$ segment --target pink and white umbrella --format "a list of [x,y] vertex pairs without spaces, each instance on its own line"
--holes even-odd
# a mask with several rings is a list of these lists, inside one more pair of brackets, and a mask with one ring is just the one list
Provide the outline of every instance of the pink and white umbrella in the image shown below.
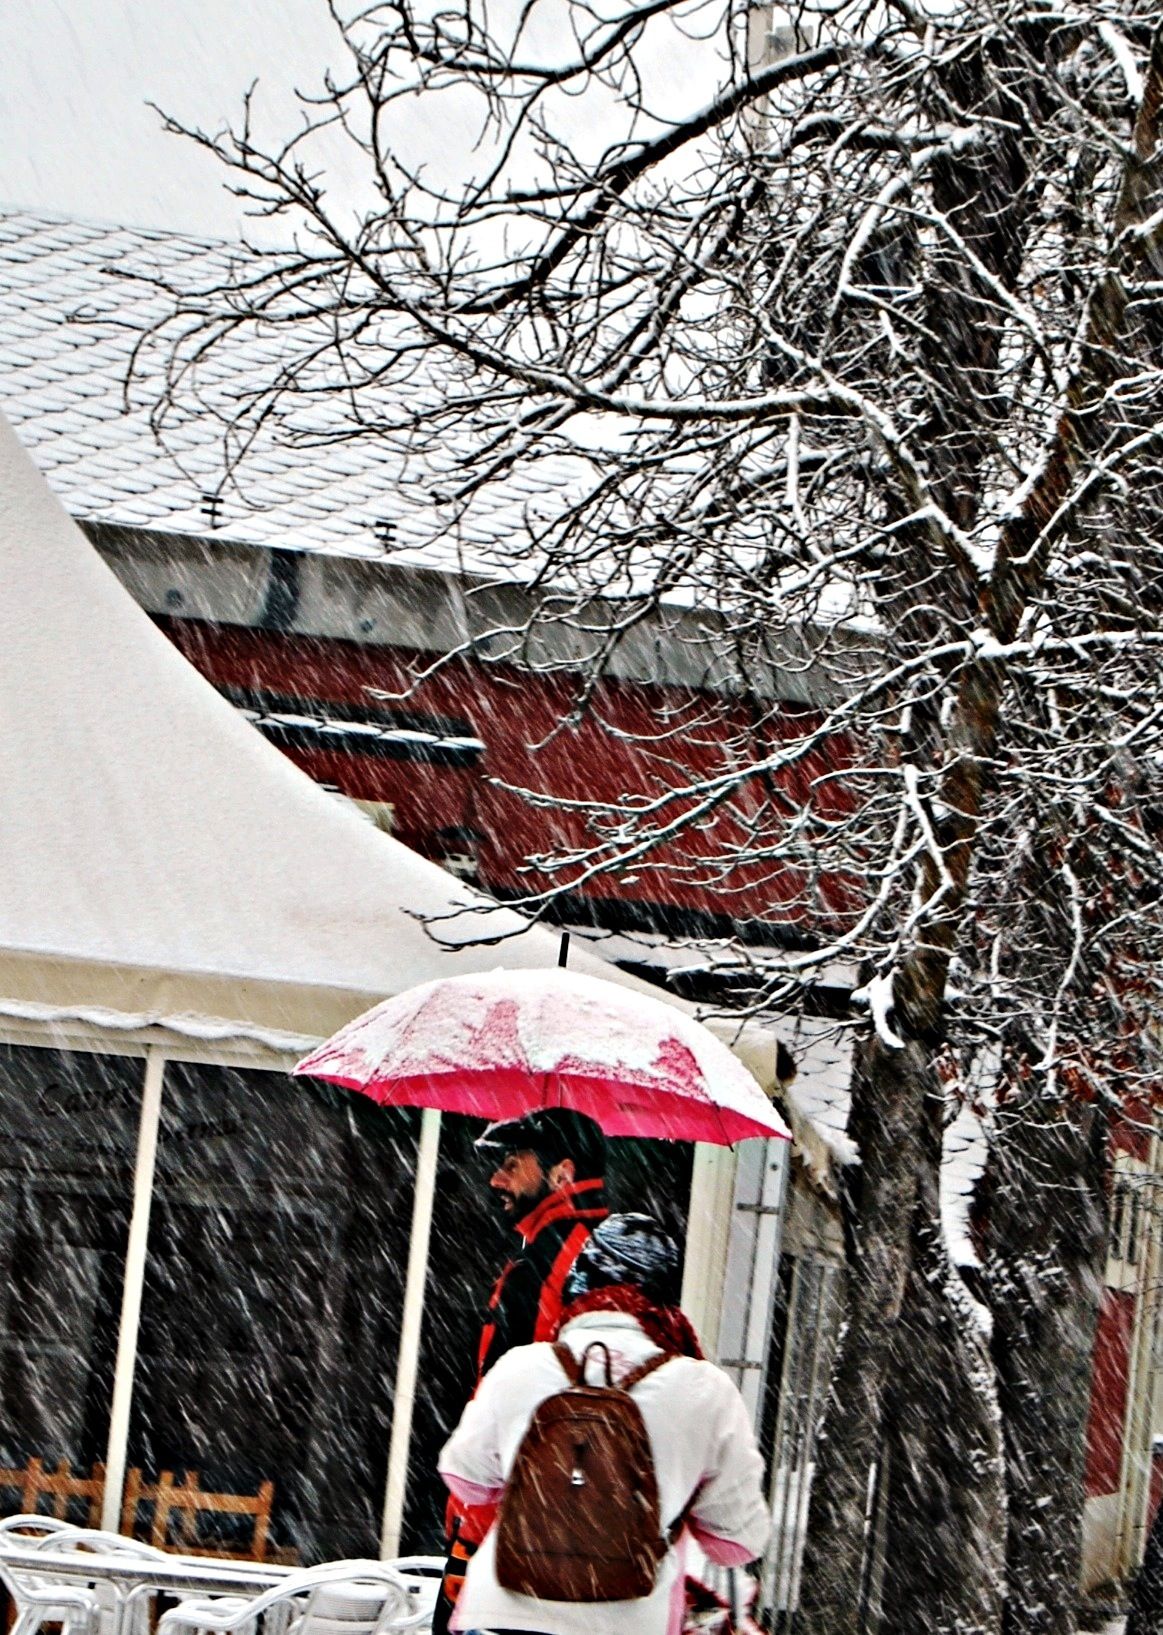
[[598,978],[560,969],[500,970],[427,982],[378,1005],[337,1032],[293,1069],[356,1090],[385,1105],[426,1107],[493,1120],[517,1117],[542,1107],[565,1106],[593,1117],[607,1134],[695,1141],[723,1145],[754,1136],[790,1137],[789,1130],[749,1072],[705,1026],[668,1004]]

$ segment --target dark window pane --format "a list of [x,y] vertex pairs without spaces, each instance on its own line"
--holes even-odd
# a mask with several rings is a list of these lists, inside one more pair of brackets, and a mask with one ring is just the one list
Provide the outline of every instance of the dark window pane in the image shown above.
[[[105,1457],[144,1060],[0,1044],[0,1463],[10,1469],[25,1467],[32,1458],[53,1466],[64,1460],[79,1477]],[[0,1491],[0,1507],[9,1513],[22,1507],[18,1491]],[[87,1519],[88,1503],[68,1504],[69,1515]]]
[[[271,1547],[304,1560],[377,1554],[413,1186],[418,1114],[379,1109],[365,1098],[264,1072],[168,1064],[129,1455],[149,1484],[168,1471],[205,1491],[255,1495],[263,1482],[274,1482]],[[254,1541],[254,1517],[190,1513],[179,1506],[172,1512],[166,1540],[250,1554]],[[143,1500],[137,1528],[142,1532],[153,1511]]]

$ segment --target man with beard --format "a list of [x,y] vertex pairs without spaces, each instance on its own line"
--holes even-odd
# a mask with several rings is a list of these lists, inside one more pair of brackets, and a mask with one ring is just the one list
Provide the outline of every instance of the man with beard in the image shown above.
[[549,1109],[515,1120],[491,1124],[474,1146],[495,1165],[489,1180],[490,1196],[519,1240],[517,1250],[502,1270],[488,1303],[478,1351],[477,1382],[508,1349],[550,1337],[559,1319],[563,1286],[592,1229],[607,1216],[604,1196],[605,1138],[594,1120],[566,1109]]
[[[564,1285],[592,1231],[608,1214],[604,1200],[605,1139],[596,1121],[567,1109],[552,1108],[488,1126],[474,1146],[493,1165],[488,1194],[516,1236],[518,1244],[496,1282],[486,1308],[477,1357],[477,1384],[507,1350],[550,1338],[559,1326]],[[444,1635],[468,1562],[493,1521],[493,1507],[473,1508],[451,1502],[447,1514],[449,1557],[433,1620],[433,1635]]]

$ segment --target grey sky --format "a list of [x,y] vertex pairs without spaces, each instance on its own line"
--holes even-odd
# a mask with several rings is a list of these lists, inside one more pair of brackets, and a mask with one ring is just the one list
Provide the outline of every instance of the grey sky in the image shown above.
[[190,144],[162,134],[158,117],[145,103],[151,98],[184,119],[212,127],[237,113],[248,84],[258,76],[266,108],[284,124],[290,113],[292,86],[317,83],[323,65],[341,55],[323,0],[19,0],[0,0],[0,201],[86,218],[233,237],[240,223],[239,206],[224,190],[214,161]]
[[[0,202],[103,222],[174,229],[228,239],[238,236],[243,220],[239,203],[225,190],[223,168],[194,144],[164,133],[152,100],[185,122],[213,130],[238,116],[246,88],[257,78],[261,133],[285,135],[297,126],[294,88],[318,89],[326,66],[342,67],[343,49],[323,0],[0,0]],[[484,161],[476,145],[482,118],[474,99],[445,94],[431,106],[399,104],[397,137],[412,162],[422,155],[428,175],[452,184]],[[693,39],[663,23],[650,30],[651,85],[670,111],[677,104],[700,104],[711,94],[722,67],[719,51],[698,44],[699,23],[722,14],[725,0],[690,8]],[[332,198],[352,207],[366,194],[368,179],[344,144],[329,142],[312,154],[326,163]],[[566,99],[560,112],[572,139],[599,152],[615,128],[591,95],[581,107]],[[571,43],[568,27],[538,43],[551,57]],[[283,239],[287,228],[249,224],[251,234]],[[491,10],[495,18],[516,0],[500,0]]]

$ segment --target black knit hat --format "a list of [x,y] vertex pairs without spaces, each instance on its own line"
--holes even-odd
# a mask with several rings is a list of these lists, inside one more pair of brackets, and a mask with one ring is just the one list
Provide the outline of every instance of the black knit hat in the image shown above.
[[679,1252],[676,1244],[658,1221],[643,1213],[611,1214],[595,1228],[583,1247],[562,1291],[565,1304],[607,1286],[628,1285],[637,1288],[650,1300],[661,1305],[675,1305],[679,1299]]
[[511,1152],[533,1151],[546,1169],[568,1157],[573,1160],[577,1180],[598,1178],[604,1175],[606,1158],[606,1143],[604,1135],[597,1123],[587,1116],[565,1108],[550,1108],[537,1111],[518,1119],[500,1121],[490,1124],[474,1144],[476,1150],[489,1157],[501,1158]]

